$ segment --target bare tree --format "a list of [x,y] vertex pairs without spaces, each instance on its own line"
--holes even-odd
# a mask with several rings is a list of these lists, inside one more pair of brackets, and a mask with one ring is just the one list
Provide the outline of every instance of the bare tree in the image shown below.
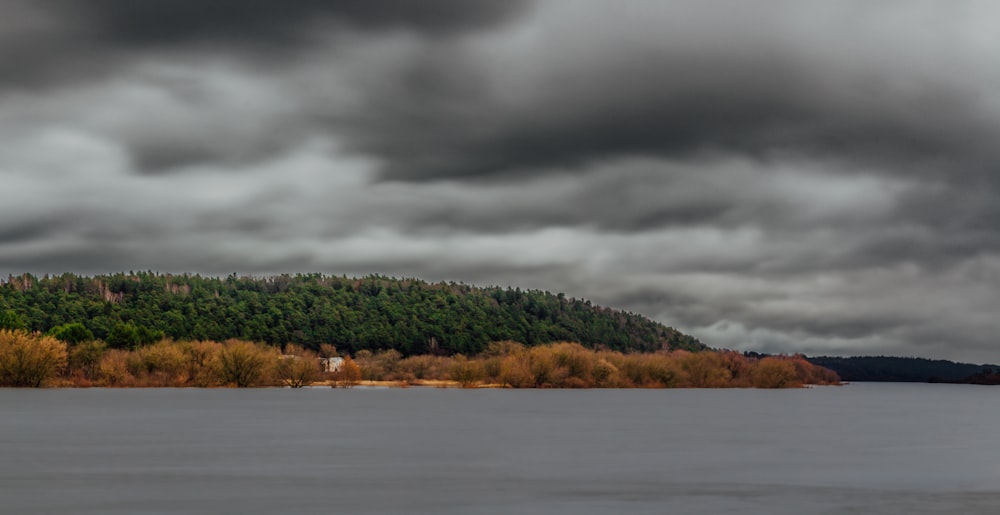
[[286,347],[285,353],[278,362],[276,366],[277,377],[283,384],[292,388],[299,388],[306,386],[319,379],[320,375],[319,357],[313,352],[291,344]]
[[344,360],[340,367],[334,374],[335,386],[342,387],[348,388],[356,385],[362,380],[362,372],[360,367],[354,360],[347,356]]

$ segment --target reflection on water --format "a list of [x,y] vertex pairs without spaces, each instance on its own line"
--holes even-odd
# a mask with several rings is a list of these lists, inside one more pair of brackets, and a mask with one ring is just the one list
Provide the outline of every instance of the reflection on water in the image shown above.
[[856,384],[797,390],[630,390],[266,389],[0,390],[0,513],[574,513],[996,513],[1000,507],[1000,389],[953,385]]

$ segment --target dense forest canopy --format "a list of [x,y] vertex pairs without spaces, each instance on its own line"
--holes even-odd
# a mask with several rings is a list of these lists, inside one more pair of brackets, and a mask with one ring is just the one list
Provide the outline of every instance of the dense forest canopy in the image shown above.
[[695,338],[637,314],[596,306],[587,301],[542,291],[492,287],[481,288],[459,283],[429,283],[416,279],[400,279],[374,275],[356,279],[315,274],[222,278],[137,272],[86,277],[72,274],[38,277],[28,274],[10,277],[0,285],[0,327],[58,333],[66,339],[100,338],[113,347],[133,348],[166,337],[178,340],[221,340],[236,338],[278,345],[294,343],[315,349],[329,343],[350,354],[362,350],[396,349],[405,355],[426,354],[478,354],[492,341],[512,340],[532,345],[558,341],[576,341],[588,347],[633,352],[666,349],[702,350],[706,347]]

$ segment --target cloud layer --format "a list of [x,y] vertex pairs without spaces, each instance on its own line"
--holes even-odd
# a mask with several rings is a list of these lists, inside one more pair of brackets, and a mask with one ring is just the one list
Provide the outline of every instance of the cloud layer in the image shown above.
[[145,269],[216,274],[312,271],[354,274],[379,273],[549,289],[646,314],[719,346],[778,352],[911,355],[1000,362],[992,307],[1000,301],[1000,235],[995,227],[1000,197],[1000,69],[992,64],[1000,50],[1000,11],[990,2],[837,2],[774,0],[762,3],[672,1],[417,2],[299,2],[281,8],[266,2],[9,1],[0,30],[0,164],[6,200],[0,205],[0,271],[48,273]]

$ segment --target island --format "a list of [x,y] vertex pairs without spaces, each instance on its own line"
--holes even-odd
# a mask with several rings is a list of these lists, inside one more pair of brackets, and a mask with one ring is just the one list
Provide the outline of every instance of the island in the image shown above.
[[544,291],[477,286],[374,275],[354,278],[309,274],[226,278],[162,274],[149,271],[96,276],[10,276],[0,286],[0,386],[139,386],[285,386],[378,384],[526,388],[798,387],[811,384],[838,384],[836,373],[808,362],[803,356],[753,356],[709,347],[695,338],[643,316]]

